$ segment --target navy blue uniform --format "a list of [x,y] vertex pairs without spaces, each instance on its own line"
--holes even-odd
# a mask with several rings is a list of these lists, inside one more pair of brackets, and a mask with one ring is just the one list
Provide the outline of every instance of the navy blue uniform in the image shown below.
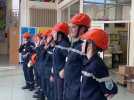
[[30,59],[32,54],[34,51],[34,43],[30,41],[27,42],[27,43],[20,46],[19,51],[22,55],[22,59],[23,63],[22,62],[23,66],[23,70],[26,83],[27,86],[29,87],[33,87],[34,83],[34,82],[33,67],[28,68],[28,66],[27,65]]
[[55,100],[63,100],[63,91],[64,83],[64,79],[61,79],[59,75],[60,71],[63,69],[64,69],[65,64],[66,60],[66,56],[67,56],[68,52],[67,48],[71,45],[70,44],[68,39],[64,39],[62,40],[58,43],[57,44],[54,49],[53,54],[53,62],[54,76],[54,81],[55,95]]
[[99,54],[95,54],[90,60],[86,60],[88,61],[84,64],[82,74],[81,93],[80,91],[80,94],[81,100],[107,100],[107,97],[106,99],[105,94],[116,94],[117,92],[117,88],[115,84],[111,79],[109,76],[108,70],[102,59],[97,55]]
[[38,63],[37,69],[39,74],[40,84],[40,90],[41,92],[40,93],[42,97],[47,95],[45,94],[47,93],[44,94],[43,90],[45,85],[47,84],[44,84],[44,81],[43,70],[45,66],[44,65],[45,60],[46,50],[44,49],[44,45],[41,46],[42,50],[40,52]]
[[42,60],[41,55],[42,51],[44,47],[44,45],[40,45],[39,47],[36,47],[35,51],[37,55],[36,63],[34,67],[35,77],[35,81],[36,79],[37,86],[41,86],[40,72],[40,68],[39,68],[41,60]]
[[43,87],[42,85],[43,89],[43,94],[45,94],[48,98],[48,100],[53,100],[52,97],[53,97],[53,93],[52,92],[54,91],[51,91],[53,87],[51,86],[51,82],[49,81],[50,79],[52,66],[52,62],[53,48],[49,47],[46,51],[44,57],[45,55],[45,59],[44,59],[41,73],[42,77],[41,75],[42,79],[42,83]]
[[84,43],[80,40],[77,41],[73,43],[72,44],[70,49],[69,50],[69,51],[66,64],[65,67],[65,71],[64,86],[64,100],[80,100],[80,88],[81,82],[80,84],[81,72],[81,68],[83,64],[83,56],[81,52],[80,53],[81,49],[81,44]]
[[[47,84],[48,85],[49,80],[49,76],[51,73],[51,68],[52,65],[50,56],[48,54],[46,49],[44,49],[41,54],[40,67],[39,66],[40,72],[41,82],[41,86],[42,92],[44,97],[48,95],[47,92],[48,88]],[[50,68],[48,68],[49,66],[50,67]]]

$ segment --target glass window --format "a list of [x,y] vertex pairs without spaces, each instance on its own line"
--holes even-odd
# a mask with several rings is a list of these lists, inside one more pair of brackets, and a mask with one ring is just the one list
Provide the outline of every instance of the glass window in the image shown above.
[[106,0],[106,3],[109,4],[116,4],[116,1],[118,0]]
[[76,14],[77,13],[79,13],[79,4],[80,6],[79,2],[76,3],[70,6],[70,18]]
[[[116,6],[111,4],[107,4],[104,9],[105,13],[104,15],[107,20],[115,20],[116,18]],[[120,13],[119,11],[118,15]]]
[[81,3],[77,2],[76,3],[63,10],[62,11],[62,21],[68,22],[70,19],[71,18],[77,13],[79,13],[80,4]]
[[68,22],[68,18],[69,20],[68,15],[68,8],[67,8],[63,10],[62,13],[62,21],[64,22]]
[[93,4],[88,3],[84,4],[84,13],[85,11],[88,15],[89,13],[89,17],[90,15],[92,19],[96,20],[100,20],[104,18],[104,4]]
[[109,21],[114,20],[130,20],[130,14],[131,4],[131,0],[84,0],[84,12],[85,12],[91,16],[93,18],[91,19],[98,20],[105,20]]
[[91,2],[100,3],[104,3],[106,1],[104,0],[84,0],[84,2]]

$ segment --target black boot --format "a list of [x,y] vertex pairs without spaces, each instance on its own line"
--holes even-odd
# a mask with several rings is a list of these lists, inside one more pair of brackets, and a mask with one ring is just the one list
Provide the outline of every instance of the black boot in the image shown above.
[[45,100],[45,96],[43,94],[41,97],[36,100]]
[[40,98],[42,96],[40,95],[44,95],[43,94],[40,88],[36,91],[35,92],[33,96],[33,98]]
[[34,86],[35,85],[30,85],[29,91],[33,91],[35,89]]
[[35,94],[40,94],[40,92],[42,91],[38,90],[33,93]]
[[39,94],[35,94],[34,93],[33,98],[40,98],[42,96]]

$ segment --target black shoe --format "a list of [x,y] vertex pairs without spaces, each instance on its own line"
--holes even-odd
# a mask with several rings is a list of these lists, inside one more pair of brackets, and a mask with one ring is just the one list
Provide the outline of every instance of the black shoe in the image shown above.
[[23,86],[22,89],[29,89],[30,87],[26,85],[27,86]]
[[45,100],[45,96],[41,96],[41,97],[36,100]]
[[35,88],[34,87],[30,87],[29,90],[29,91],[33,91]]
[[38,90],[33,93],[35,94],[40,94],[40,92],[42,91]]
[[42,96],[38,94],[36,94],[32,96],[34,97],[32,98],[40,98]]
[[35,89],[34,86],[35,85],[30,85],[29,91],[33,91]]

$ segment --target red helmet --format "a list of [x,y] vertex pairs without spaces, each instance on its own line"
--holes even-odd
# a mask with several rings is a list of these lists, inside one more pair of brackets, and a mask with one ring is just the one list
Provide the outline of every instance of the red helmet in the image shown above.
[[23,38],[28,39],[32,38],[31,37],[30,33],[26,32],[23,34]]
[[108,34],[108,33],[101,29],[92,29],[90,30],[81,36],[81,38],[88,41],[89,39],[89,41],[93,41],[96,45],[97,47],[103,49],[104,50],[108,48],[109,41]]
[[42,35],[45,36],[47,36],[53,31],[50,29],[43,31]]
[[32,64],[35,64],[36,62],[37,55],[35,54],[33,54],[31,58]]
[[87,14],[81,13],[77,14],[76,15],[72,17],[71,22],[72,23],[78,25],[83,25],[87,27],[90,27],[91,21],[91,19]]
[[64,23],[58,23],[53,27],[53,31],[60,32],[66,33],[64,34],[67,35],[69,34],[69,28],[68,24],[63,22]]

